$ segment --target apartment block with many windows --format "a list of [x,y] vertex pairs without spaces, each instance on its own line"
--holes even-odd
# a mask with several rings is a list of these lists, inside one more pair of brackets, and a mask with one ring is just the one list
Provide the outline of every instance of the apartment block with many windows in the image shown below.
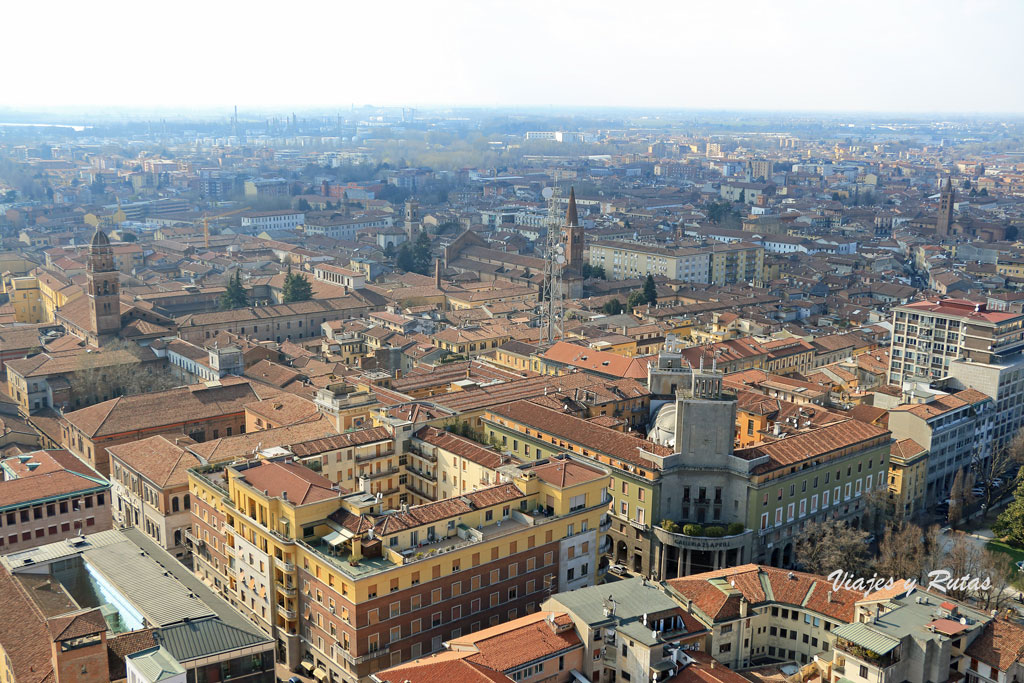
[[989,310],[985,304],[959,299],[945,299],[937,301],[922,301],[896,307],[893,311],[893,337],[890,356],[889,383],[899,385],[908,380],[933,381],[948,376],[952,361],[963,358],[975,363],[990,364],[1024,350],[1024,313]]
[[388,511],[378,496],[364,492],[350,493],[289,457],[190,469],[195,571],[277,641],[279,659],[295,671],[303,669],[323,681],[366,681],[371,673],[440,650],[446,640],[535,611],[550,594],[594,583],[600,542],[600,518],[606,506],[607,470],[566,457],[501,468],[499,483],[447,499]]

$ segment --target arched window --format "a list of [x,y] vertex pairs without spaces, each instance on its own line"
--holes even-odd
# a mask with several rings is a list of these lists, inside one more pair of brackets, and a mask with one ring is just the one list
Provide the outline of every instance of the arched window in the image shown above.
[[179,512],[179,500],[177,497],[173,497],[171,503],[172,501],[172,512]]
[[189,511],[190,507],[190,494],[185,493],[184,498],[184,509]]
[[182,533],[181,529],[179,529],[174,531],[174,546],[178,546],[182,545]]

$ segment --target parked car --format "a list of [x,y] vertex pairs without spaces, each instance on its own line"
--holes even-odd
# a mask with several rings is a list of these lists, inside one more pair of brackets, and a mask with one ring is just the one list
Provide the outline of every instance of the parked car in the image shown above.
[[1019,572],[1024,572],[1024,560],[1015,563],[1016,567]]
[[976,497],[983,497],[985,494],[985,489],[981,487],[976,487],[971,490],[971,494]]
[[611,564],[609,567],[609,572],[617,575],[624,576],[628,574],[628,570],[624,565],[618,564]]

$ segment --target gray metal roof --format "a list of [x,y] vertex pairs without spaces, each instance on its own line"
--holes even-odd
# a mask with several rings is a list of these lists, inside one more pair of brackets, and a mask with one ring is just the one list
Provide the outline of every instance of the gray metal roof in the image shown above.
[[177,624],[160,629],[154,636],[180,663],[213,655],[223,652],[264,644],[270,645],[271,641],[264,635],[240,629],[225,623],[216,617],[211,617]]
[[843,625],[833,630],[833,635],[872,651],[880,655],[885,654],[899,646],[901,640],[872,629],[868,624],[861,622],[855,622],[850,624]]
[[148,623],[157,626],[165,626],[189,618],[193,619],[213,615],[213,611],[197,595],[185,586],[146,553],[128,539],[122,538],[123,542],[86,550],[82,555],[89,565],[120,591],[133,606],[140,611]]
[[658,584],[637,577],[596,586],[591,586],[555,595],[551,597],[588,624],[602,623],[609,619],[604,613],[605,602],[611,597],[615,607],[615,618],[620,620],[633,618],[677,608],[677,603],[662,591]]
[[132,665],[151,683],[155,683],[184,674],[186,671],[167,649],[158,647],[130,655],[126,659],[131,661]]
[[205,604],[219,617],[220,621],[237,629],[251,633],[269,642],[274,641],[254,624],[244,617],[223,598],[204,583],[167,551],[156,543],[137,528],[122,530],[123,534],[143,549],[156,561],[176,578],[181,584],[200,597]]
[[[108,530],[81,537],[81,541],[75,538],[55,542],[0,557],[0,561],[10,572],[16,572],[24,567],[34,564],[42,564],[72,556],[80,555],[87,550],[124,542],[125,538],[120,530]],[[27,566],[25,560],[29,560]]]

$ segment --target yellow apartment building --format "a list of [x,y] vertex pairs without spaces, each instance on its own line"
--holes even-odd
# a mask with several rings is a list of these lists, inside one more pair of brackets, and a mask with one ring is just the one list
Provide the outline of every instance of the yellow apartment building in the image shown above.
[[891,445],[888,478],[889,497],[892,513],[907,518],[914,516],[924,504],[927,479],[928,450],[910,438],[894,441]]
[[367,682],[370,673],[440,650],[444,641],[534,611],[549,594],[594,584],[597,566],[601,519],[606,507],[607,470],[564,457],[502,469],[503,482],[452,498],[389,510],[374,494],[341,492],[330,480],[288,458],[199,467],[189,471],[194,520],[190,538],[195,545],[195,574],[218,590],[277,641],[279,658],[293,671],[302,671],[321,681]]

